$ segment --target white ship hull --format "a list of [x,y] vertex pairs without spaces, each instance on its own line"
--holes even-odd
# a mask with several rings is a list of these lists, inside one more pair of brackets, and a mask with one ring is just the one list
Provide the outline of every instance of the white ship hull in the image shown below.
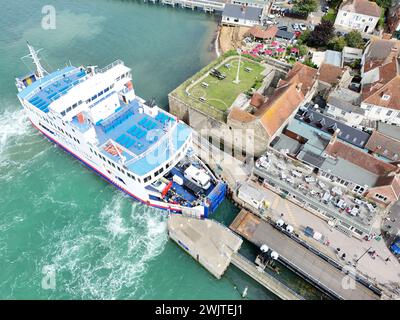
[[135,94],[131,80],[131,70],[118,60],[102,69],[69,66],[48,74],[41,66],[36,51],[29,45],[30,55],[37,67],[37,71],[21,78],[16,78],[19,99],[33,125],[50,140],[55,143],[105,179],[135,199],[147,205],[172,212],[179,212],[198,217],[203,217],[214,211],[224,198],[227,189],[226,184],[219,182],[206,166],[192,153],[192,130],[182,122],[167,112],[159,108],[152,102],[146,102]]
[[[92,156],[87,145],[83,144],[77,144],[74,140],[68,139],[46,122],[40,119],[33,113],[26,109],[29,119],[34,127],[52,142],[60,147],[110,183],[111,183],[124,192],[133,198],[145,204],[156,208],[172,212],[183,213],[181,212],[189,209],[179,205],[164,203],[160,201],[156,201],[149,198],[149,194],[146,189],[137,184],[132,183],[129,185],[123,185],[116,177],[111,170],[113,168],[106,168],[103,163],[99,163],[96,157]],[[76,135],[76,131],[74,134],[71,130],[71,134]],[[49,132],[46,128],[51,130],[53,132]],[[201,208],[197,213],[201,213]],[[130,182],[127,178],[126,182]],[[195,213],[192,209],[192,213],[195,214]]]

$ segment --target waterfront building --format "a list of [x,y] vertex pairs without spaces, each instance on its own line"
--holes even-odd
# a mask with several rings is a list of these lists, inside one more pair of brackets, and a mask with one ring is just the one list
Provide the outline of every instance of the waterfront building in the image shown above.
[[263,21],[265,13],[265,9],[262,7],[256,7],[243,4],[242,5],[238,4],[225,4],[224,11],[223,9],[221,23],[224,25],[230,25],[247,26],[251,27],[257,25],[263,25]]
[[366,0],[346,0],[340,5],[335,21],[335,27],[347,30],[347,31],[356,30],[360,32],[370,34],[374,31],[377,24],[381,15],[381,8],[374,2]]

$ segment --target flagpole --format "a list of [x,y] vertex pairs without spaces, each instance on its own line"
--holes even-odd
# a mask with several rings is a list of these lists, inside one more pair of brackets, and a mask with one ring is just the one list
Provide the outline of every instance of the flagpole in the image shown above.
[[239,55],[239,60],[238,65],[236,78],[233,82],[236,84],[239,84],[240,83],[239,76],[240,67],[241,61],[241,51],[242,50],[238,49]]

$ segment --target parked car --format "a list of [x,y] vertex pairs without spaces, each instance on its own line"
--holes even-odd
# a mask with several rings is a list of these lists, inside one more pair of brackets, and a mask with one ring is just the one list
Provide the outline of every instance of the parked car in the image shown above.
[[299,25],[297,23],[293,23],[295,24],[292,24],[292,29],[295,31],[300,31]]
[[288,31],[288,26],[278,26],[278,28],[279,30]]
[[307,30],[307,28],[305,24],[299,24],[299,27],[301,31],[303,31]]

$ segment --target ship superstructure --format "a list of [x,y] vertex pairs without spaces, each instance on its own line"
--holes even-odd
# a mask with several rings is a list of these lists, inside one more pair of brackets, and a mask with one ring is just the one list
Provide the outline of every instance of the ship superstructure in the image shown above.
[[41,65],[37,52],[28,44],[30,52],[29,56],[36,65],[36,71],[16,80],[19,100],[26,111],[32,124],[48,138],[70,153],[104,178],[136,199],[148,205],[175,212],[184,212],[199,216],[205,216],[214,211],[224,198],[226,191],[225,183],[218,181],[212,173],[192,151],[192,129],[172,115],[155,105],[153,101],[146,101],[136,95],[132,82],[131,70],[120,59],[103,68],[70,66],[48,73]]

